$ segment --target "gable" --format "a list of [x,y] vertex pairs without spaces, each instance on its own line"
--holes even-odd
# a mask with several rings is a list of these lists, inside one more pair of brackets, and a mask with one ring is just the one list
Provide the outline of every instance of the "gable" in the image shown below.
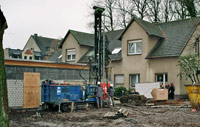
[[62,49],[66,49],[75,48],[79,47],[79,43],[78,42],[70,32],[68,36],[63,43],[62,48]]
[[[79,57],[79,53],[80,47],[77,41],[71,33],[69,33],[66,39],[65,40],[64,42],[63,40],[62,49],[62,61],[65,62],[67,61],[67,57],[66,59],[67,55],[66,57],[67,50],[71,49],[75,49],[76,59],[75,57],[76,60],[79,59],[80,55]],[[74,64],[74,61],[73,62]]]
[[68,37],[70,34],[71,34],[78,43],[79,45],[93,47],[94,45],[94,35],[92,34],[81,32],[73,30],[69,30],[62,41],[59,47],[59,48],[63,48],[62,47],[65,41]]
[[41,51],[37,44],[33,38],[33,36],[30,36],[30,37],[25,46],[23,49],[24,50],[34,48],[34,52],[35,51],[41,52]]
[[135,16],[133,16],[131,20],[127,26],[121,34],[119,38],[121,40],[123,36],[126,32],[129,27],[130,27],[133,22],[137,22],[146,32],[148,35],[156,36],[159,37],[163,38],[163,36],[160,30],[160,28],[157,24],[148,22],[138,18]]
[[[137,22],[133,21],[135,22],[131,22],[133,23],[128,27],[126,31],[123,35],[123,36],[122,40],[126,40],[127,41],[128,40],[141,39],[145,37],[143,36],[148,34],[146,32]],[[122,41],[123,43],[125,42],[123,41]]]
[[33,55],[33,52],[29,49],[25,50],[25,53],[23,54],[29,55]]
[[[199,23],[193,34],[186,45],[181,54],[182,56],[195,53],[195,45],[196,39],[200,37],[200,25]],[[200,47],[199,48],[200,50]]]

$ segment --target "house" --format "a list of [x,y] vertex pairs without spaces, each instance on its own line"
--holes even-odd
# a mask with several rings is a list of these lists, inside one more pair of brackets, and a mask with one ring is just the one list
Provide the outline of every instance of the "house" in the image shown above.
[[29,49],[27,49],[23,51],[22,54],[22,59],[27,60],[44,60],[44,54],[43,56],[42,52],[38,51],[36,51]]
[[36,34],[32,35],[31,35],[26,44],[23,50],[22,55],[22,59],[26,59],[41,60],[47,60],[57,51],[58,51],[59,46],[61,42],[61,40],[57,39],[50,38],[39,36]]
[[[94,55],[94,34],[86,33],[73,30],[69,30],[65,36],[61,43],[60,48],[62,48],[62,62],[65,62],[73,64],[80,63],[84,63],[88,62],[88,57]],[[111,32],[107,32],[105,33],[106,39],[106,41],[108,45],[108,51],[111,52],[116,48],[121,48],[121,41],[117,39],[123,30],[118,30],[116,31]]]
[[22,59],[22,55],[21,55],[23,51],[24,50],[16,49],[15,49],[8,48],[4,49],[4,58],[7,59],[13,58],[16,59]]
[[[108,41],[108,49],[110,53],[109,56],[112,62],[112,74],[111,78],[114,82],[115,87],[122,86],[126,87],[128,89],[135,88],[135,83],[142,82],[153,82],[174,83],[176,88],[175,93],[177,97],[186,94],[185,84],[192,83],[188,80],[182,79],[176,76],[180,73],[180,69],[177,61],[179,56],[194,53],[198,53],[199,45],[196,44],[199,39],[200,33],[200,17],[163,23],[152,23],[133,17],[128,25],[124,30],[120,30],[106,33],[106,41]],[[94,44],[94,35],[92,34],[77,31],[69,30],[62,42],[60,46],[62,49],[62,62],[73,63],[73,64],[80,63],[85,63],[88,61],[88,57],[94,54],[93,48]]]
[[181,79],[177,76],[180,71],[177,61],[179,56],[181,56],[192,53],[197,53],[198,50],[194,49],[199,49],[199,45],[196,45],[196,42],[200,36],[200,18],[194,18],[170,22],[166,23],[150,23],[137,18],[138,17],[133,17],[131,21],[125,29],[121,34],[119,38],[121,41],[121,53],[111,55],[112,61],[112,79],[114,79],[114,86],[124,86],[127,88],[134,88],[136,82],[153,82],[174,83],[176,88],[175,93],[177,96],[186,94],[186,89],[184,85],[191,83],[189,80]]
[[33,51],[29,49],[28,49],[24,52],[23,50],[17,49],[6,48],[5,50],[4,48],[4,58],[7,59],[20,59],[35,60],[41,60],[43,59],[43,55],[42,53],[37,51]]

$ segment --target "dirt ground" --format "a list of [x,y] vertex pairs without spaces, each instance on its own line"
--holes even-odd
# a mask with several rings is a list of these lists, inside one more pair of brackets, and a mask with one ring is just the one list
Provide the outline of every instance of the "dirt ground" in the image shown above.
[[[66,112],[60,113],[56,111],[42,111],[37,117],[36,111],[30,110],[12,110],[10,113],[10,126],[13,127],[96,127],[103,126],[110,127],[108,126],[117,127],[200,127],[200,111],[194,112],[190,111],[193,110],[188,105],[182,106],[176,106],[168,105],[156,106],[152,105],[144,106],[139,106],[123,105],[119,104],[112,108],[105,108],[99,109],[93,108],[82,110],[76,110],[72,112]],[[104,115],[108,112],[117,112],[120,108],[124,108],[128,110],[129,114],[127,117],[121,117],[116,119],[104,118]]]

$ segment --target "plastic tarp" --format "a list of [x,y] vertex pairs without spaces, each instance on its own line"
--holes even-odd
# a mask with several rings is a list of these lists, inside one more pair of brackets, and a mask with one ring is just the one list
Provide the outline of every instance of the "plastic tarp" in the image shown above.
[[135,86],[136,91],[139,92],[140,95],[143,95],[148,98],[153,98],[151,94],[152,90],[155,88],[160,88],[160,82],[154,82],[150,83],[136,83]]

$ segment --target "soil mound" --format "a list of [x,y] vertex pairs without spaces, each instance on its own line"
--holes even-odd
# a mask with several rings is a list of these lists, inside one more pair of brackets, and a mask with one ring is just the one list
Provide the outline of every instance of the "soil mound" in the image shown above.
[[123,105],[123,103],[127,103],[137,106],[142,106],[146,104],[147,100],[147,98],[143,95],[125,95],[120,98],[120,101]]

